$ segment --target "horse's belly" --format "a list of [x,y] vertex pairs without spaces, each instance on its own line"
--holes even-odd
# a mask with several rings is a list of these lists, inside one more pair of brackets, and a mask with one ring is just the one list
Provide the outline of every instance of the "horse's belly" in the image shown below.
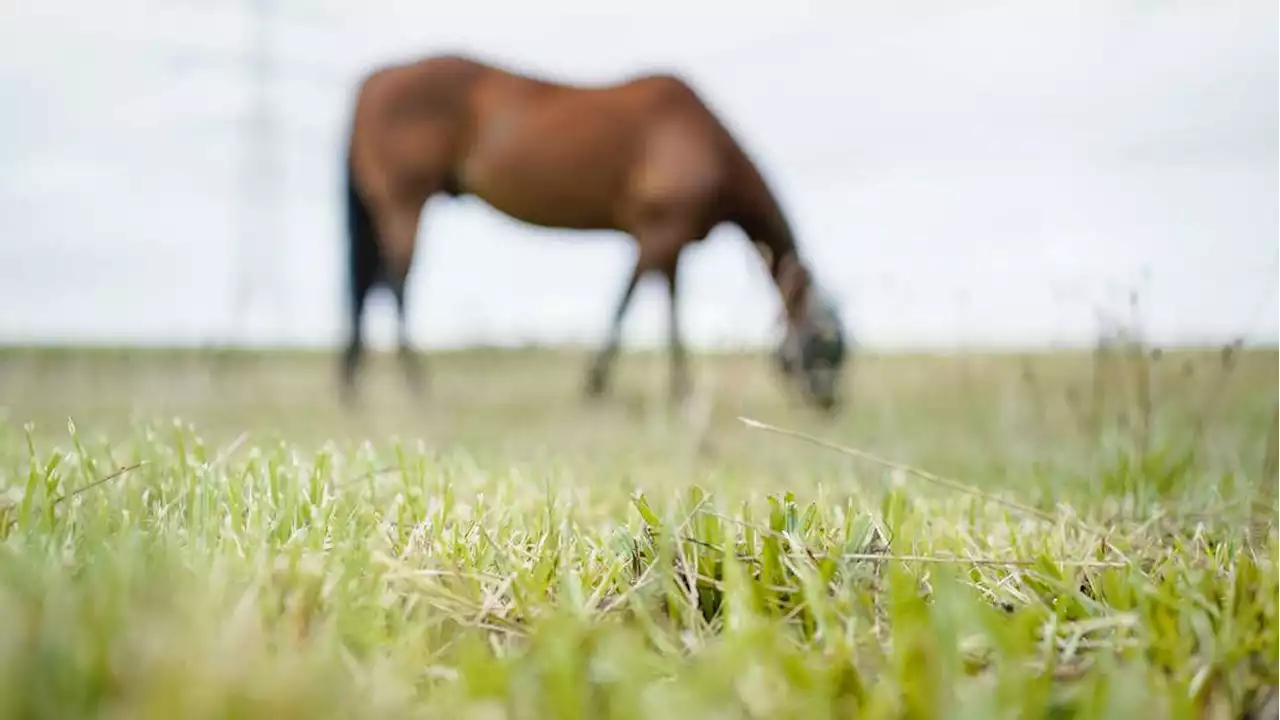
[[487,164],[481,161],[468,164],[464,171],[464,182],[467,190],[500,212],[525,222],[541,226],[577,229],[613,229],[617,226],[616,215],[617,201],[616,184],[600,177],[591,177],[591,172],[576,172],[570,168],[544,168],[533,166]]

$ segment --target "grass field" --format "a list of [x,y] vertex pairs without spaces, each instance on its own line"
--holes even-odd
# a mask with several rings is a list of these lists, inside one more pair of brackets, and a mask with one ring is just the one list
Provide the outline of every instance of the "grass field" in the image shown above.
[[[594,405],[580,399],[585,356],[553,351],[469,352],[430,356],[431,389],[419,402],[407,397],[393,358],[378,357],[365,376],[364,409],[350,418],[337,411],[332,355],[4,350],[0,361],[0,717],[197,718],[934,718],[1240,718],[1277,686],[1276,350],[1234,352],[861,357],[841,416],[824,420],[787,401],[762,356],[698,357],[695,401],[678,412],[667,407],[664,355],[623,356],[611,397]],[[740,416],[839,446],[745,425]]]

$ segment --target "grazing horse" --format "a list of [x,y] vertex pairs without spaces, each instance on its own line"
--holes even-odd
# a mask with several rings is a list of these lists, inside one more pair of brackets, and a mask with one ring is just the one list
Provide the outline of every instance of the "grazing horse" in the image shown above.
[[390,288],[397,306],[400,356],[413,390],[421,388],[421,370],[405,334],[405,287],[423,207],[430,197],[474,195],[505,215],[535,226],[582,230],[614,230],[630,234],[637,246],[636,262],[614,311],[609,335],[589,368],[585,390],[590,397],[601,394],[619,345],[622,321],[639,279],[653,271],[668,285],[672,396],[681,398],[690,390],[686,354],[677,320],[678,270],[683,247],[702,240],[720,223],[737,224],[758,249],[780,294],[788,330],[775,358],[813,404],[828,410],[835,406],[837,382],[846,348],[836,307],[818,290],[799,254],[789,223],[762,176],[739,143],[685,81],[668,74],[648,74],[611,86],[572,86],[519,74],[462,56],[448,54],[379,69],[363,78],[355,103],[346,158],[350,334],[341,369],[344,399],[350,399],[362,350],[361,319],[366,296],[378,282]]

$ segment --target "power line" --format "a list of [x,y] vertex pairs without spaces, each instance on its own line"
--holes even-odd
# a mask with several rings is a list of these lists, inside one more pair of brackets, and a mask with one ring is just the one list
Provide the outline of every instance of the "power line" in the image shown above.
[[282,22],[314,22],[315,15],[302,16],[273,0],[247,0],[240,7],[249,22],[248,44],[228,51],[179,45],[162,49],[174,71],[185,73],[193,70],[232,71],[242,77],[248,101],[247,112],[195,123],[208,133],[231,125],[239,139],[238,182],[234,191],[238,227],[232,245],[229,318],[218,341],[223,347],[242,343],[253,326],[260,330],[277,330],[262,325],[263,318],[255,312],[269,306],[273,320],[280,321],[285,308],[278,295],[279,283],[276,276],[282,269],[280,207],[283,188],[277,149],[283,144],[300,141],[299,134],[317,137],[325,134],[315,127],[292,127],[285,133],[280,125],[288,120],[278,116],[272,103],[275,82],[285,76],[316,87],[342,86],[347,82],[346,74],[333,65],[291,55],[274,42],[275,28]]
[[[267,273],[278,270],[278,253],[272,251],[280,242],[277,204],[275,198],[280,179],[275,154],[275,121],[271,105],[271,90],[276,71],[272,50],[273,0],[248,0],[251,24],[250,43],[245,65],[250,108],[241,125],[241,179],[239,185],[239,232],[235,242],[231,318],[231,323],[226,340],[229,344],[244,340],[256,299],[264,293],[275,301],[274,284]],[[271,301],[272,306],[279,312],[281,304]]]

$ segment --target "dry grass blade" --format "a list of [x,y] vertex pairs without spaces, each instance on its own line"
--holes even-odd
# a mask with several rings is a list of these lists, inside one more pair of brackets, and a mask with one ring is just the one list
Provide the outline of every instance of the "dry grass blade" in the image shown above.
[[68,500],[101,485],[121,477],[130,472],[140,468],[147,464],[146,460],[132,465],[120,467],[114,472],[110,474],[92,482],[85,486],[72,491],[65,495],[54,499],[51,504],[56,505],[63,501]]
[[231,457],[249,438],[249,433],[245,432],[240,432],[234,440],[220,451],[211,464],[214,467],[222,467]]
[[802,432],[782,428],[739,415],[739,420],[749,427],[803,440],[849,456],[866,460],[893,469],[914,475],[920,478],[956,491],[982,498],[989,502],[1002,505],[1036,517],[1054,524],[1067,520],[1081,528],[1095,534],[1103,534],[1079,519],[1061,518],[1021,503],[1001,498],[955,480],[941,476],[913,466],[883,458],[861,450],[831,442]]
[[[916,562],[930,564],[961,564],[991,566],[1013,566],[1028,567],[1037,565],[1041,562],[1035,560],[980,557],[909,555],[866,553],[847,553],[839,556],[846,560],[881,562]],[[1077,560],[1056,559],[1052,561],[1063,567],[1094,568],[1119,567],[1127,567],[1129,563],[1117,561]]]
[[[94,488],[121,477],[134,470],[138,469],[147,464],[147,461],[142,461],[132,465],[120,467],[115,471],[82,487],[72,491],[65,495],[53,499],[51,505],[56,506],[64,501],[75,497]],[[8,517],[0,516],[0,528],[7,530],[16,525],[19,521],[17,517]],[[6,509],[3,505],[0,509]]]
[[[1026,567],[1038,565],[1040,561],[1035,560],[985,557],[971,557],[936,555],[902,554],[867,552],[859,553],[842,553],[838,556],[845,561],[895,562],[916,562],[928,564],[963,564],[987,566]],[[751,528],[755,532],[784,540],[790,539],[786,533],[780,533],[760,524],[748,522],[742,519],[725,514],[711,511],[702,511],[707,515],[728,522]],[[1128,567],[1132,563],[1124,561],[1077,560],[1054,558],[1053,561],[1063,567],[1095,568],[1118,567]],[[722,548],[710,543],[688,536],[682,536],[683,541],[720,552]],[[740,559],[747,560],[752,559],[740,555]]]

